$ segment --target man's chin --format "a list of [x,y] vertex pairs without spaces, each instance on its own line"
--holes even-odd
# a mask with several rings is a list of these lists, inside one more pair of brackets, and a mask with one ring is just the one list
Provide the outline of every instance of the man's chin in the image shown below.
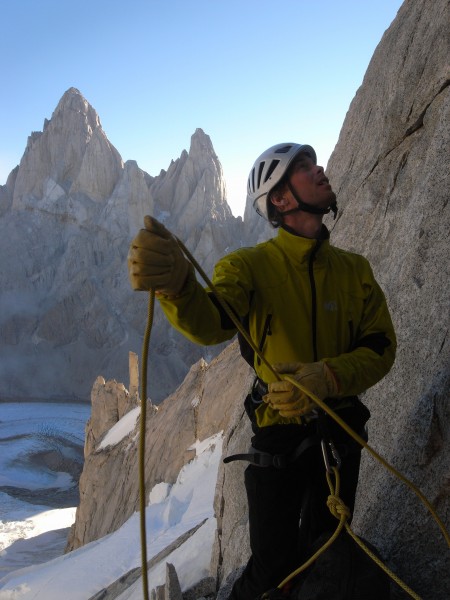
[[335,202],[336,202],[336,195],[330,188],[329,192],[326,194],[326,198],[324,198],[323,202],[320,203],[323,204],[323,208],[328,207]]

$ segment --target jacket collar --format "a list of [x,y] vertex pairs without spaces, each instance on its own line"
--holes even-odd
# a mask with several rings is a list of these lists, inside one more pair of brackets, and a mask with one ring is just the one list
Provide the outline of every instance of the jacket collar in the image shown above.
[[285,226],[281,227],[275,240],[277,244],[286,255],[291,263],[306,263],[312,255],[316,254],[317,261],[324,257],[329,247],[329,241],[330,235],[328,230],[325,225],[322,225],[321,235],[318,239],[305,238],[297,234],[291,229]]

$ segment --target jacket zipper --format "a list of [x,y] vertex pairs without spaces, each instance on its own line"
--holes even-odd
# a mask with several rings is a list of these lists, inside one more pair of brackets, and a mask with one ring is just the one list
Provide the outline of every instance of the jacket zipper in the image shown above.
[[310,254],[308,268],[310,285],[311,289],[311,298],[312,306],[311,304],[312,336],[312,342],[314,361],[315,363],[318,359],[317,342],[317,297],[315,281],[314,276],[314,269],[313,264],[317,253],[322,243],[322,240],[318,240],[316,245]]

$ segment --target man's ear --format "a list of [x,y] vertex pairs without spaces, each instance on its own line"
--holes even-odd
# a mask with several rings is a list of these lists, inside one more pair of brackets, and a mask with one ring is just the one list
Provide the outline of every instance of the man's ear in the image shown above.
[[272,194],[271,198],[270,199],[273,205],[277,208],[283,207],[288,203],[281,192],[276,193]]

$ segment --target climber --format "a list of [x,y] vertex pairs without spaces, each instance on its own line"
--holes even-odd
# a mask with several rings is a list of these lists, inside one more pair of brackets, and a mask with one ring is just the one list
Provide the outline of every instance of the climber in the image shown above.
[[[331,246],[323,218],[326,213],[337,212],[336,197],[322,167],[318,166],[314,149],[308,145],[285,143],[271,147],[256,160],[248,178],[248,199],[259,214],[279,230],[274,238],[250,248],[239,249],[219,260],[214,270],[213,282],[216,290],[242,322],[270,365],[281,375],[281,380],[241,342],[241,352],[256,370],[255,382],[245,401],[246,410],[252,422],[250,463],[244,472],[248,503],[251,557],[240,578],[235,582],[230,600],[251,600],[274,587],[309,556],[314,542],[323,532],[336,530],[337,522],[326,506],[328,491],[320,440],[326,439],[333,443],[340,456],[341,498],[353,512],[359,469],[361,448],[331,419],[292,383],[282,379],[282,374],[290,374],[304,387],[326,402],[361,436],[370,413],[357,396],[385,376],[393,364],[396,346],[395,335],[384,296],[365,257]],[[145,226],[132,241],[128,258],[130,281],[134,290],[155,290],[161,306],[170,323],[194,343],[215,344],[232,339],[237,329],[211,291],[202,287],[196,280],[193,269],[170,232],[154,218],[145,217]]]

